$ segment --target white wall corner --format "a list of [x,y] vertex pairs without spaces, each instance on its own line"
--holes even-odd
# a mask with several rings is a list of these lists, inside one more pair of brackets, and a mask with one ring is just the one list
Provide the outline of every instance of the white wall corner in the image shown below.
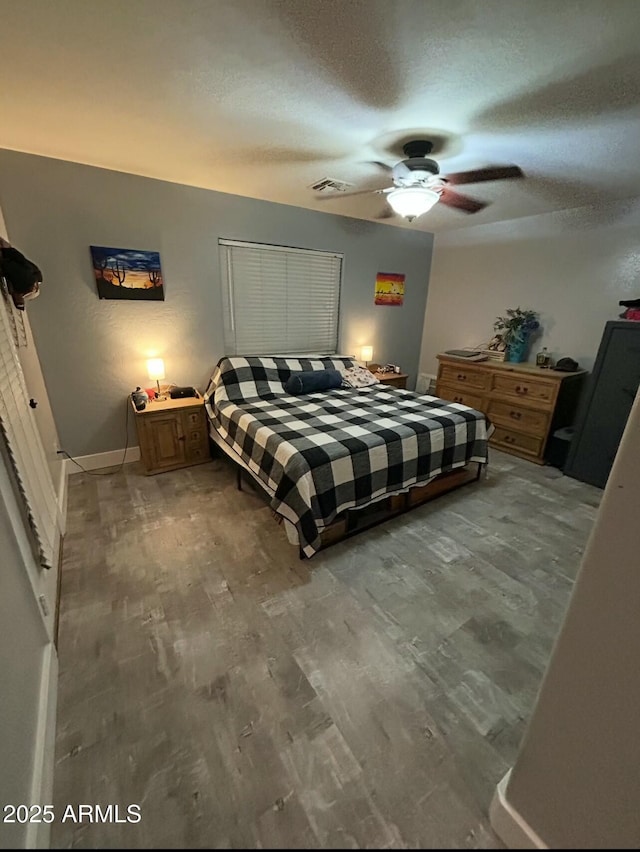
[[433,374],[425,372],[419,372],[418,375],[416,385],[416,392],[422,394],[428,394],[432,381],[435,381],[437,377]]
[[[128,447],[125,454],[125,448],[117,450],[75,457],[76,462],[88,471],[111,467],[116,467],[122,464],[124,459],[125,464],[140,460],[140,450],[139,446]],[[68,471],[70,475],[76,473],[82,473],[81,469],[69,459],[67,459]]]
[[510,769],[497,785],[489,811],[489,817],[491,825],[494,831],[505,844],[508,849],[547,849],[548,847],[520,814],[512,807],[507,798],[507,788],[511,772]]

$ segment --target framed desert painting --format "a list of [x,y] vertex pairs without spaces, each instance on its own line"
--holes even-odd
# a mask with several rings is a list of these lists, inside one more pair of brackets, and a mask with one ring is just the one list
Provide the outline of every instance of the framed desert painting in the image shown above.
[[160,263],[160,256],[158,252],[98,246],[90,246],[94,272],[98,293],[100,299],[119,299],[164,300],[163,278]]
[[401,306],[404,300],[405,280],[405,275],[397,273],[378,273],[376,277],[375,288],[375,295],[374,304],[385,306]]

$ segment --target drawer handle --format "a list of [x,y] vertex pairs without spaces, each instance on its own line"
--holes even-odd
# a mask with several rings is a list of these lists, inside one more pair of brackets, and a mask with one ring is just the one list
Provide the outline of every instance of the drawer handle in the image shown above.
[[521,418],[522,414],[521,412],[514,411],[510,411],[510,416],[514,419],[518,420]]
[[457,403],[461,403],[462,401],[462,397],[458,396],[455,396],[453,401]]
[[525,394],[529,391],[527,386],[522,387],[520,386],[516,386],[515,391],[516,389],[516,393],[520,393]]
[[506,435],[504,438],[505,443],[507,443],[511,444],[515,443],[515,438],[514,438],[511,436]]
[[464,374],[458,374],[457,377],[457,379],[461,381],[465,381],[467,378],[468,377]]

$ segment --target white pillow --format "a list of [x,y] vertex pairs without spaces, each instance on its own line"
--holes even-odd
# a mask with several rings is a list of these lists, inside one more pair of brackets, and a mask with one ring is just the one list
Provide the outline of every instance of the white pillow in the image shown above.
[[379,381],[369,369],[358,366],[355,366],[341,371],[343,378],[343,384],[352,388],[360,388],[365,387],[379,383]]

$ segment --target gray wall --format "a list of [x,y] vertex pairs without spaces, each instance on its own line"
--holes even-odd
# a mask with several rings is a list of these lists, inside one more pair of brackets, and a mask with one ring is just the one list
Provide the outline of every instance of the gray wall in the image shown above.
[[[341,351],[353,353],[360,344],[373,344],[375,361],[397,363],[416,380],[433,242],[430,234],[175,184],[22,153],[0,150],[0,198],[13,243],[42,267],[45,278],[42,295],[28,309],[63,448],[76,456],[124,447],[125,397],[137,384],[148,385],[144,360],[152,355],[164,356],[168,382],[204,387],[223,349],[218,237],[341,252],[345,254],[341,300]],[[160,251],[165,285],[165,302],[154,303],[98,300],[89,251],[90,244]],[[375,275],[379,271],[406,273],[406,295],[403,307],[377,307],[373,305]],[[131,441],[136,443],[130,423]]]

